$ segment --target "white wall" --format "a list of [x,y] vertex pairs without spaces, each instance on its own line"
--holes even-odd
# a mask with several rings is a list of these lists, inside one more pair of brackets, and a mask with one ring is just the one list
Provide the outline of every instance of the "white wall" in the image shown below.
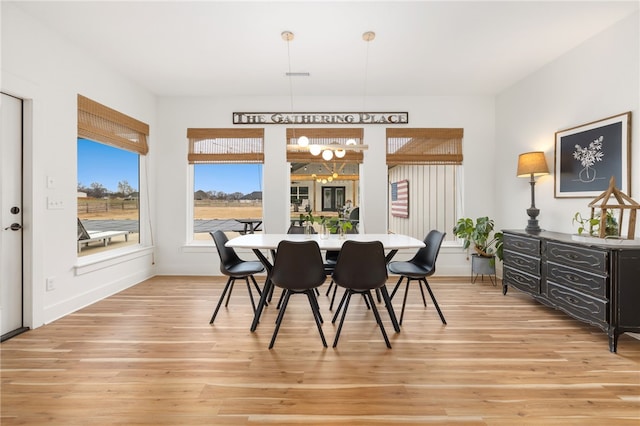
[[[158,200],[158,254],[157,259],[158,273],[194,275],[219,273],[217,254],[209,241],[190,243],[190,234],[187,229],[191,216],[190,206],[193,189],[187,159],[187,146],[186,129],[190,127],[233,127],[231,122],[232,112],[249,111],[288,111],[291,103],[289,97],[161,98],[158,105],[158,123],[159,143],[157,171]],[[464,147],[465,167],[465,204],[470,215],[494,215],[495,198],[491,189],[495,186],[493,170],[494,134],[494,103],[491,97],[387,97],[367,99],[367,108],[372,111],[409,111],[410,127],[460,127],[465,129]],[[370,149],[365,152],[361,173],[360,216],[364,229],[370,233],[383,233],[387,231],[387,192],[386,141],[384,124],[364,126],[364,138]],[[269,125],[265,127],[264,201],[264,229],[268,232],[285,232],[289,223],[289,176],[285,148],[285,126]],[[342,111],[357,110],[362,98],[311,97],[296,98],[297,109],[301,111]],[[441,250],[438,271],[446,275],[467,275],[469,270],[465,255],[458,246]],[[243,257],[251,257],[253,253],[248,253]]]
[[[2,2],[2,63],[1,91],[26,99],[27,113],[26,121],[24,198],[25,281],[27,304],[26,326],[36,327],[134,284],[154,274],[150,249],[127,254],[116,261],[88,264],[88,257],[79,262],[76,255],[77,156],[77,105],[76,98],[79,93],[147,123],[155,129],[155,98],[136,84],[123,78],[92,58],[92,54],[78,50],[23,13],[15,5]],[[150,135],[151,152],[144,165],[153,173],[153,155],[156,133]],[[63,210],[46,210],[47,197],[62,201],[64,206]],[[45,278],[55,278],[55,291],[45,292]],[[54,178],[55,188],[46,188],[46,177]],[[141,226],[148,239],[148,219]],[[153,181],[149,193],[155,193]]]
[[[541,228],[557,232],[576,233],[577,227],[572,225],[572,217],[577,210],[588,216],[588,205],[593,198],[570,199],[566,198],[554,198],[554,156],[555,132],[629,111],[632,111],[631,184],[631,197],[640,201],[640,144],[638,136],[640,129],[640,112],[639,108],[640,78],[639,14],[636,13],[585,42],[502,93],[496,99],[496,133],[498,148],[496,153],[497,175],[501,176],[496,186],[499,225],[504,228],[525,228],[528,217],[525,210],[530,206],[530,187],[527,179],[516,177],[517,158],[519,153],[541,150],[545,152],[551,174],[537,179],[536,190],[536,205],[541,211],[539,218]],[[636,224],[636,230],[640,229],[640,224]]]

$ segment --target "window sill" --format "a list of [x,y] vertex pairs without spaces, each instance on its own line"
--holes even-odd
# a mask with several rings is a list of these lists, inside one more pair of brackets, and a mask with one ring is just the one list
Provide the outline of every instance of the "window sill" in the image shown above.
[[78,258],[74,267],[75,275],[77,276],[89,273],[123,263],[138,258],[151,255],[153,252],[154,246],[143,247],[138,245],[138,246],[123,248]]
[[197,240],[193,240],[192,242],[186,243],[180,248],[183,253],[204,253],[215,252],[216,250],[215,246],[212,240],[211,241],[203,240],[201,241]]

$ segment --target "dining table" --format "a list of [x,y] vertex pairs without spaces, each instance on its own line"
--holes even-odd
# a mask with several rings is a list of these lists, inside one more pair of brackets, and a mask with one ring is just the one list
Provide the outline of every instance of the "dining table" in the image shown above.
[[[269,251],[274,259],[277,254],[276,250],[279,243],[284,240],[293,241],[305,241],[312,240],[317,242],[321,251],[339,251],[346,240],[366,242],[373,241],[381,241],[386,252],[386,260],[388,264],[399,250],[410,249],[418,249],[425,246],[423,241],[406,235],[396,234],[346,234],[342,236],[335,234],[274,234],[262,233],[260,234],[246,234],[230,239],[225,245],[237,249],[251,249],[262,263],[267,271],[267,276],[261,296],[254,315],[250,330],[255,331],[259,322],[261,314],[268,301],[269,295],[274,287],[269,277],[274,265],[263,251]],[[386,286],[382,286],[380,290],[395,331],[399,333],[400,329]]]

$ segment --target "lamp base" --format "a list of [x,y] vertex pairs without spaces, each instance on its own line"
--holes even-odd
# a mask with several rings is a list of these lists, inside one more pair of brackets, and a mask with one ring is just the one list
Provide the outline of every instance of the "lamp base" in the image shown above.
[[537,220],[529,220],[526,228],[525,229],[526,232],[529,233],[537,233],[541,232],[541,228],[539,227],[538,222]]
[[536,233],[541,231],[541,228],[539,227],[538,220],[536,219],[539,213],[539,209],[535,208],[536,207],[532,207],[528,209],[527,208],[527,213],[530,218],[528,221],[527,227],[525,229],[526,232],[531,233]]

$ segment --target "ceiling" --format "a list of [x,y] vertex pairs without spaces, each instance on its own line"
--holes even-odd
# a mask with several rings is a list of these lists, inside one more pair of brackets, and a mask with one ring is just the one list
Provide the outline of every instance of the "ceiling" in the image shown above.
[[[360,96],[463,95],[495,95],[591,37],[638,10],[640,1],[532,1],[468,1],[340,1],[336,2],[228,1],[105,1],[36,1],[16,2],[17,6],[84,51],[160,96],[273,96],[290,94],[289,61],[293,72],[309,72],[310,77],[291,77],[291,87],[294,95]],[[361,38],[364,31],[375,31],[376,39],[367,43]],[[286,29],[296,36],[288,45],[280,36]]]

